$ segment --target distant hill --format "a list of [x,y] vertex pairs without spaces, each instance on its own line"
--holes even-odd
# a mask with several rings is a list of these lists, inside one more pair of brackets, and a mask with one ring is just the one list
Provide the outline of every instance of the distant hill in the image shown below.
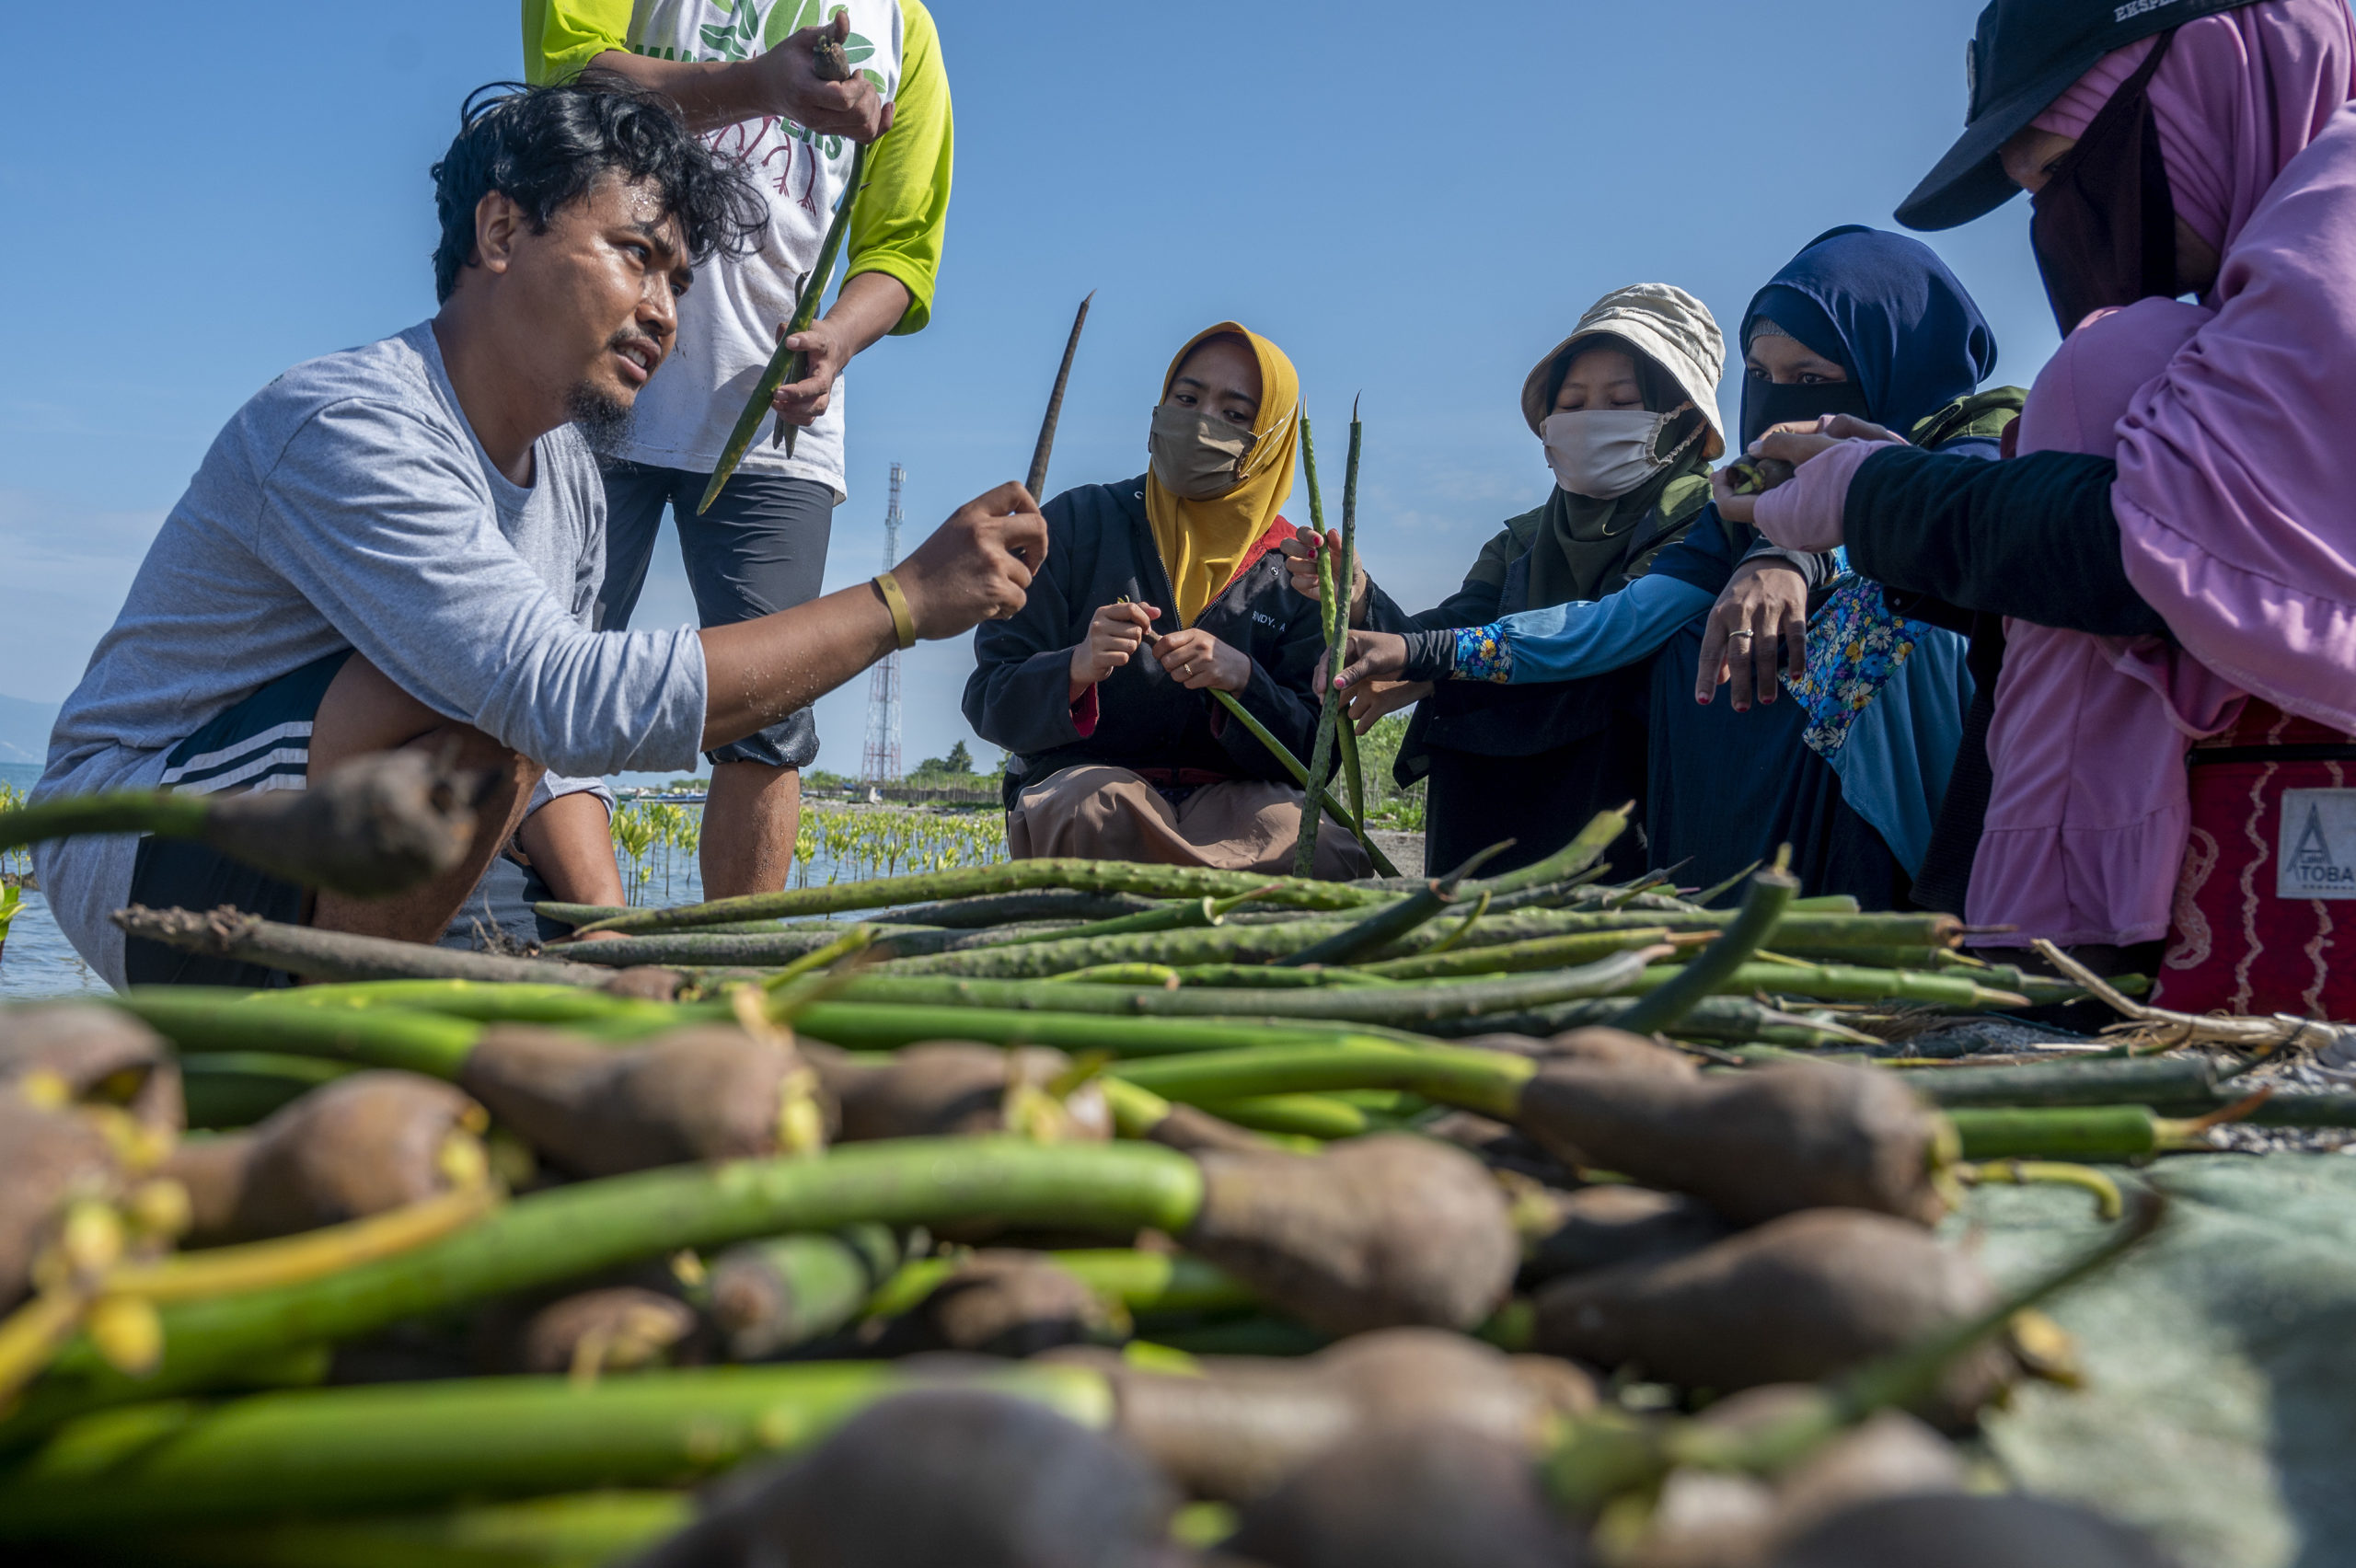
[[50,734],[60,710],[57,703],[40,703],[0,695],[0,762],[40,764],[45,760]]

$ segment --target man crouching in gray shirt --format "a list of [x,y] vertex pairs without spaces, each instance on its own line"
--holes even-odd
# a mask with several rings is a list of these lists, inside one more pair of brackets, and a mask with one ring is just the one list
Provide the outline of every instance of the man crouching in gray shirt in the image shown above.
[[[422,942],[434,940],[523,818],[542,777],[690,768],[698,755],[780,721],[914,638],[946,639],[1019,608],[1047,541],[1034,498],[1011,482],[966,504],[895,570],[901,606],[885,579],[730,627],[601,633],[591,628],[604,558],[604,487],[581,431],[621,422],[670,350],[692,262],[751,244],[765,211],[739,170],[691,136],[669,102],[606,77],[469,100],[459,135],[433,172],[443,234],[435,259],[439,314],[395,337],[294,366],[231,419],[153,543],[120,615],[60,715],[36,799],[121,788],[286,790],[359,755],[414,745],[458,748],[460,764],[498,773],[466,863],[433,884],[369,903],[293,887],[187,843],[117,836],[59,840],[38,850],[38,870],[57,918],[79,951],[111,984],[254,978],[191,970],[191,957],[121,938],[106,917],[126,904],[237,906],[278,919]],[[535,813],[522,838],[535,863],[558,868],[612,859],[600,812]]]

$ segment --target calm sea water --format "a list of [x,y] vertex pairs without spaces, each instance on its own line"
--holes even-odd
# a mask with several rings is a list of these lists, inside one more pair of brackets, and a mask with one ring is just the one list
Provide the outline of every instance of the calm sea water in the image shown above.
[[[29,997],[105,990],[103,984],[78,958],[53,920],[40,894],[29,890],[0,949],[0,997]],[[29,789],[42,771],[36,764],[0,763],[0,781],[21,790]],[[16,870],[23,866],[23,857],[0,855],[0,869]]]

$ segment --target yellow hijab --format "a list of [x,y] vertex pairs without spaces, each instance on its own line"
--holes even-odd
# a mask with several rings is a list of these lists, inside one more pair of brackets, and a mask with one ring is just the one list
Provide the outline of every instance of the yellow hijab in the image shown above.
[[1174,356],[1164,375],[1162,401],[1188,355],[1207,339],[1222,334],[1241,337],[1251,346],[1259,368],[1263,392],[1252,431],[1255,440],[1242,465],[1242,479],[1225,496],[1190,501],[1169,492],[1149,469],[1145,482],[1150,528],[1178,600],[1173,607],[1181,626],[1189,626],[1231,580],[1249,548],[1265,534],[1289,496],[1298,445],[1299,381],[1293,363],[1276,345],[1235,322],[1223,321],[1195,335]]

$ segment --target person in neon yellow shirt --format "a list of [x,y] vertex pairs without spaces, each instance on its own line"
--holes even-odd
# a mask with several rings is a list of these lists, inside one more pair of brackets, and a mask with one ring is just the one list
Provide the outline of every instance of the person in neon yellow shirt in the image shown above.
[[[803,603],[820,591],[833,509],[845,500],[843,368],[884,336],[918,331],[929,319],[943,241],[953,171],[953,124],[949,86],[932,18],[918,0],[523,0],[525,78],[537,85],[597,69],[669,96],[699,136],[752,173],[769,203],[768,226],[754,253],[708,264],[682,306],[674,362],[641,395],[629,430],[600,445],[608,502],[607,561],[599,625],[628,626],[668,505],[704,626],[733,624]],[[785,884],[799,821],[800,771],[817,755],[815,723],[806,709],[708,755],[714,767],[700,854],[707,897],[775,890]],[[873,143],[849,237],[847,279],[831,307],[790,346],[808,353],[809,374],[776,394],[777,418],[802,427],[792,454],[756,439],[708,513],[695,510],[752,382],[772,351],[845,188],[857,143]],[[846,84],[818,80],[812,53],[824,28],[842,43],[854,73]]]

